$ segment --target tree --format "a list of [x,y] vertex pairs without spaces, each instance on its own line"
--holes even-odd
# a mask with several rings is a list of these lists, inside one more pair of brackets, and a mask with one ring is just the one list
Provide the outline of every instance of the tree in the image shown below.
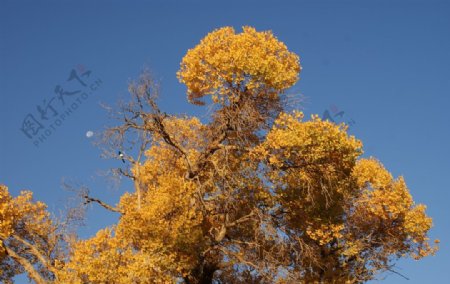
[[60,236],[55,225],[51,219],[49,214],[46,210],[46,205],[40,202],[32,202],[32,193],[29,191],[23,191],[18,197],[14,198],[10,195],[7,187],[0,184],[0,280],[6,283],[10,283],[11,279],[16,275],[26,272],[31,279],[40,284],[54,279],[55,272],[57,271],[58,257],[61,255],[59,246]]
[[[95,202],[120,215],[118,224],[100,231],[91,239],[69,242],[64,258],[60,257],[57,265],[46,267],[51,276],[45,280],[61,283],[318,283],[338,282],[359,283],[375,278],[380,271],[392,270],[397,258],[409,256],[418,259],[434,253],[438,247],[430,245],[428,235],[433,222],[425,213],[425,205],[415,205],[402,177],[395,179],[376,158],[362,158],[362,142],[347,133],[346,125],[337,125],[314,116],[306,122],[301,112],[284,112],[284,92],[297,81],[300,70],[299,58],[269,32],[259,32],[247,26],[240,35],[227,27],[211,32],[183,58],[178,77],[187,87],[188,100],[197,105],[209,104],[213,111],[208,122],[203,123],[196,117],[170,115],[160,110],[156,101],[159,91],[158,85],[146,71],[128,88],[133,100],[121,107],[119,125],[107,129],[104,138],[106,154],[127,161],[128,168],[118,169],[118,173],[132,179],[135,189],[124,194],[116,206],[110,206],[84,193],[85,203]],[[31,257],[29,276],[35,272],[44,275]],[[1,199],[2,208],[8,208],[11,199]],[[6,260],[18,267],[25,267],[14,258]],[[6,209],[1,209],[0,214],[11,215]],[[116,157],[119,150],[124,155]],[[40,235],[40,231],[30,233]]]

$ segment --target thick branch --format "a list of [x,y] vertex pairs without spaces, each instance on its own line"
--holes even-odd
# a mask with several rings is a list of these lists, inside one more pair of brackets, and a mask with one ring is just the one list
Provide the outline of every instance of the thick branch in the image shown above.
[[251,217],[255,216],[254,212],[253,212],[249,213],[249,214],[242,217],[230,223],[228,223],[227,222],[226,227],[231,227],[244,222],[251,220]]
[[229,250],[224,247],[219,247],[219,251],[220,249],[224,254],[225,255],[229,257],[231,256],[236,258],[241,263],[253,268],[254,269],[259,272],[260,271],[260,267],[256,264],[250,261],[244,259],[239,253],[235,253],[230,250]]
[[200,172],[205,166],[209,158],[210,157],[218,150],[222,148],[222,144],[221,144],[227,137],[228,135],[229,125],[228,123],[223,127],[222,127],[220,131],[217,135],[216,138],[209,146],[200,156],[195,166],[195,170],[189,173],[189,178],[193,178],[199,174]]
[[160,134],[164,141],[169,145],[173,147],[184,157],[187,168],[188,166],[188,170],[190,177],[192,174],[192,165],[188,157],[187,151],[180,145],[170,137],[170,135],[167,131],[163,123],[163,119],[161,114],[159,112],[159,108],[158,110],[158,114],[153,116],[152,120],[153,120],[154,124],[157,129],[156,129],[159,135]]
[[110,205],[109,205],[98,199],[87,196],[89,195],[84,195],[83,197],[85,200],[84,205],[85,203],[85,205],[90,203],[93,202],[97,203],[106,209],[110,211],[115,212],[122,213],[119,209]]
[[43,265],[50,271],[53,272],[55,272],[55,270],[48,259],[43,255],[39,249],[32,244],[26,240],[15,234],[14,233],[13,237],[24,245],[30,249],[34,256],[36,256],[42,264]]
[[35,269],[33,265],[25,258],[22,257],[16,253],[16,252],[5,245],[3,245],[4,248],[7,254],[20,264],[25,270],[28,274],[30,278],[34,280],[37,284],[44,284],[48,283]]

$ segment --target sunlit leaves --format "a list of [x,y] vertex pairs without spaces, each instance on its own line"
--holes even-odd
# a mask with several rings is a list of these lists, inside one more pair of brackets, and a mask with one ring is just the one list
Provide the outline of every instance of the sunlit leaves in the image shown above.
[[[287,213],[283,217],[290,229],[286,234],[303,240],[302,243],[310,243],[311,250],[316,252],[306,256],[301,262],[314,262],[320,267],[334,267],[336,270],[324,279],[370,279],[380,269],[389,265],[389,261],[396,257],[409,255],[417,259],[434,253],[437,249],[429,244],[427,234],[432,225],[431,219],[425,213],[425,205],[415,205],[403,178],[394,179],[378,160],[361,158],[363,143],[346,133],[346,125],[337,125],[313,116],[310,121],[303,121],[303,114],[297,111],[292,114],[281,113],[263,143],[254,149],[252,156],[263,164],[264,176],[268,184],[268,194],[277,206]],[[327,258],[316,257],[327,251]],[[351,270],[338,270],[340,266]],[[324,270],[325,275],[331,271]]]
[[225,27],[216,30],[207,35],[196,47],[190,49],[182,61],[178,77],[188,87],[188,97],[191,102],[199,103],[199,98],[208,95],[214,95],[212,99],[216,102],[235,99],[240,94],[236,92],[245,90],[249,93],[256,95],[274,96],[278,93],[290,87],[297,81],[300,68],[299,59],[297,55],[289,51],[284,43],[280,42],[270,31],[258,32],[253,27],[243,27],[243,32],[237,35],[232,27]]
[[[11,196],[6,186],[0,184],[0,264],[2,269],[0,271],[0,280],[7,280],[25,269],[33,280],[38,281],[44,279],[52,278],[54,270],[51,264],[54,256],[53,252],[58,242],[58,238],[56,234],[56,228],[51,219],[46,205],[41,202],[34,202],[31,191],[22,191],[19,196],[15,197]],[[38,271],[34,271],[34,267],[38,268]],[[2,268],[6,265],[6,269]]]
[[[105,206],[120,215],[115,225],[98,231],[96,235],[87,239],[66,238],[65,257],[53,257],[49,251],[58,244],[51,236],[55,229],[44,204],[32,201],[31,192],[25,192],[13,199],[5,186],[0,186],[0,280],[6,280],[25,270],[35,280],[41,278],[58,283],[215,283],[330,283],[360,283],[374,278],[377,273],[390,268],[396,258],[408,256],[418,259],[432,254],[438,249],[431,245],[428,236],[433,221],[426,214],[424,205],[415,203],[402,176],[396,179],[376,158],[362,158],[362,142],[347,133],[347,126],[324,121],[314,114],[309,120],[300,112],[285,113],[278,95],[297,81],[300,68],[298,56],[291,52],[269,32],[259,32],[247,26],[237,35],[230,26],[211,32],[183,58],[178,77],[188,87],[188,99],[196,104],[209,94],[217,105],[207,124],[196,118],[172,116],[160,111],[155,101],[155,84],[144,75],[129,88],[134,100],[123,109],[124,120],[121,126],[111,128],[108,137],[121,146],[129,131],[142,142],[137,159],[127,155],[127,169],[120,172],[132,180],[134,187],[125,191],[115,207]],[[23,258],[10,256],[7,249],[12,249]]]

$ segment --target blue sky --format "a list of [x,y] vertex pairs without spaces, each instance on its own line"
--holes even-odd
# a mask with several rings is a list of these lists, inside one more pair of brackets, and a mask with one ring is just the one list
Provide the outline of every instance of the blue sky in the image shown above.
[[[293,89],[307,97],[302,109],[306,114],[344,111],[343,121],[354,121],[349,131],[364,142],[366,156],[376,156],[396,176],[403,175],[416,202],[426,204],[435,224],[430,237],[441,239],[441,248],[437,255],[418,261],[399,261],[397,270],[412,280],[407,281],[396,275],[389,274],[384,283],[441,283],[447,281],[450,256],[449,186],[447,180],[450,173],[449,127],[450,93],[450,1],[241,1],[152,1],[8,1],[0,0],[0,148],[2,152],[0,167],[0,183],[7,184],[14,195],[22,189],[31,189],[38,200],[45,201],[54,213],[63,208],[69,193],[61,189],[62,180],[68,180],[89,186],[92,194],[114,204],[121,194],[132,189],[130,184],[124,183],[118,187],[113,187],[103,175],[109,168],[120,166],[120,162],[101,159],[99,150],[85,134],[89,129],[97,133],[111,121],[100,103],[115,105],[118,100],[127,98],[127,83],[138,75],[142,67],[149,67],[162,83],[161,107],[168,112],[204,116],[205,108],[189,105],[185,98],[185,87],[177,81],[175,73],[184,54],[209,32],[223,26],[232,26],[239,30],[242,25],[250,25],[260,30],[270,30],[294,52],[300,55],[303,68],[301,79]],[[82,73],[84,68],[92,73],[81,80],[101,80],[97,89],[90,92],[38,147],[20,129],[28,113],[38,117],[37,107],[52,99],[57,85],[69,92],[84,88],[77,80],[67,81],[72,69]],[[95,206],[88,213],[87,226],[80,229],[80,235],[86,237],[114,221],[116,217]],[[56,112],[64,112],[75,100],[67,94],[64,108],[61,101],[54,101]],[[25,282],[24,278],[18,278],[17,283]]]

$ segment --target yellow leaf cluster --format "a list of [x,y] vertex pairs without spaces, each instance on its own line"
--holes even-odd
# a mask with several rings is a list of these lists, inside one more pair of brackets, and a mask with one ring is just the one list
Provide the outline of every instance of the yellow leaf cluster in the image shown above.
[[297,81],[300,70],[299,57],[288,50],[285,44],[281,42],[269,31],[257,32],[254,28],[245,26],[241,34],[236,34],[232,27],[223,27],[210,33],[194,48],[189,50],[182,61],[180,70],[177,74],[180,81],[187,85],[189,101],[199,103],[199,98],[208,95],[214,95],[215,102],[223,101],[225,96],[230,100],[235,99],[241,89],[253,95],[274,95],[292,86]]
[[[378,160],[371,158],[360,158],[363,143],[346,133],[347,127],[323,121],[317,116],[312,116],[310,121],[303,121],[303,115],[300,111],[290,114],[282,113],[275,122],[265,141],[253,150],[252,157],[257,160],[262,160],[266,166],[265,170],[267,181],[271,186],[266,193],[289,213],[286,217],[288,224],[306,237],[324,248],[331,246],[350,259],[362,254],[377,247],[377,253],[371,252],[374,263],[380,264],[391,255],[409,255],[417,259],[434,253],[437,248],[430,245],[427,234],[432,225],[431,218],[425,215],[425,205],[415,205],[403,178],[394,179]],[[342,266],[350,265],[345,260]]]
[[384,247],[389,252],[395,252],[407,253],[417,259],[434,253],[438,247],[431,247],[428,242],[427,233],[432,226],[432,219],[425,214],[426,207],[421,204],[415,204],[402,176],[396,179],[386,170],[380,162],[373,158],[359,160],[355,166],[352,174],[360,190],[360,194],[355,200],[353,205],[352,214],[349,214],[349,219],[353,224],[353,228],[358,228],[358,230],[365,230],[367,235],[378,236],[389,236],[390,240]]
[[352,170],[357,158],[362,152],[362,143],[352,136],[347,136],[345,125],[336,125],[327,121],[323,121],[318,117],[314,115],[310,121],[303,122],[303,113],[295,112],[291,114],[281,113],[264,142],[254,149],[253,156],[257,159],[264,157],[270,169],[267,174],[270,181],[274,186],[277,193],[276,198],[292,213],[288,216],[292,225],[305,230],[308,223],[314,220],[320,220],[326,224],[337,221],[336,226],[340,221],[336,217],[342,213],[342,203],[345,198],[351,195],[354,189],[349,186],[350,181],[346,178]]
[[0,185],[0,239],[5,239],[15,233],[19,234],[23,234],[26,232],[31,232],[40,235],[44,235],[48,234],[51,227],[51,222],[49,214],[46,210],[47,208],[45,204],[41,202],[32,202],[32,192],[28,191],[22,191],[18,197],[14,198],[10,195],[7,187],[3,185]]
[[[60,278],[81,282],[86,281],[96,283],[174,283],[174,275],[185,275],[196,266],[197,258],[197,252],[202,249],[204,241],[202,229],[203,216],[194,203],[196,191],[194,183],[184,178],[186,167],[182,157],[175,151],[162,142],[162,138],[156,135],[152,138],[154,143],[146,152],[146,161],[141,165],[137,165],[132,169],[135,174],[140,173],[137,177],[142,196],[139,203],[136,192],[126,193],[121,197],[118,207],[122,214],[116,227],[100,231],[95,237],[77,242],[73,247],[73,253]],[[166,127],[173,133],[172,140],[194,153],[199,144],[195,142],[195,134],[201,126],[198,119],[173,119],[164,122]]]
[[319,224],[319,228],[315,228],[311,227],[312,226],[307,227],[306,232],[311,239],[318,241],[320,245],[325,245],[329,243],[334,239],[339,239],[343,237],[344,236],[340,233],[344,228],[344,224],[335,225],[337,224],[326,225],[328,224]]
[[119,207],[123,213],[116,228],[102,230],[93,238],[77,242],[73,247],[73,252],[68,263],[59,277],[80,283],[90,282],[95,283],[174,283],[173,275],[182,275],[187,273],[196,263],[195,253],[202,247],[201,215],[191,206],[190,201],[193,197],[193,187],[175,175],[168,173],[157,178],[157,184],[147,188],[140,207],[138,207],[136,194],[124,194],[120,200]]
[[48,275],[52,275],[51,259],[56,255],[57,245],[59,241],[56,230],[57,228],[52,220],[45,204],[41,202],[34,202],[32,192],[28,191],[22,191],[19,196],[15,197],[11,196],[6,186],[0,184],[0,281],[4,280],[7,281],[17,274],[22,273],[24,268],[28,273],[34,273],[34,277],[43,277],[31,270],[34,265],[49,269]]
[[79,241],[72,245],[72,252],[70,260],[57,275],[59,283],[169,283],[170,279],[160,268],[159,263],[155,264],[157,256],[146,254],[142,251],[134,250],[133,247],[127,244],[127,240],[114,237],[112,229],[102,229],[93,238],[83,241]]

